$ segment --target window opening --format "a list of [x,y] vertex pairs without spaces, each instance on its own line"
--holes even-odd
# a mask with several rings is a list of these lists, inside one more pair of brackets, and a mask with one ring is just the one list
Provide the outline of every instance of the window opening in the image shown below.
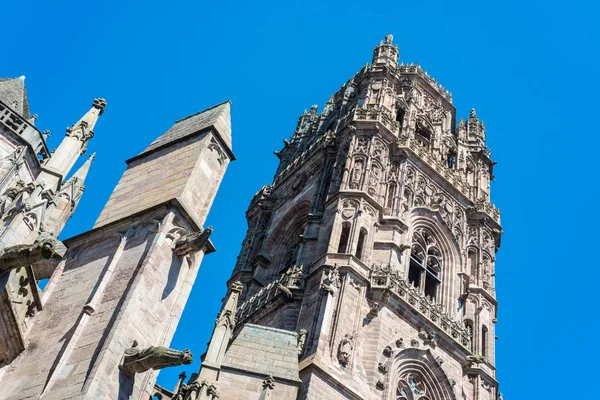
[[482,329],[481,341],[482,341],[481,354],[483,357],[487,357],[488,355],[487,336],[488,330],[486,326],[483,326]]
[[435,240],[431,234],[423,229],[414,232],[413,237],[413,244],[411,248],[411,255],[409,267],[409,282],[416,287],[420,288],[420,292],[432,299],[437,299],[439,288],[441,281],[442,259],[440,250],[437,247]]
[[338,253],[346,253],[347,251],[347,247],[349,238],[350,230],[350,224],[345,222],[342,226],[342,232],[341,232],[339,244],[338,249]]
[[360,232],[357,246],[356,255],[357,258],[362,260],[363,251],[364,247],[364,243],[366,239],[367,233],[366,229],[362,228],[361,228]]

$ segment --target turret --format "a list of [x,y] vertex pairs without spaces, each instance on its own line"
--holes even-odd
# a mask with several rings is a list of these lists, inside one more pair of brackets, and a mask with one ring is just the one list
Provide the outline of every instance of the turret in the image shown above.
[[398,45],[394,46],[392,45],[393,37],[390,33],[379,43],[381,44],[374,49],[372,64],[375,65],[385,65],[394,66],[398,64],[399,56],[399,50]]

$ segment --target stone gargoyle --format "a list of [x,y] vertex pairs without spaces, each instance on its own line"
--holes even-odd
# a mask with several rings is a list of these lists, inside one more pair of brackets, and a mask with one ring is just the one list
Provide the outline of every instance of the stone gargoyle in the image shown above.
[[182,256],[201,250],[209,239],[210,236],[213,230],[211,226],[201,231],[188,234],[181,237],[176,241],[175,246],[175,251],[177,255]]
[[118,368],[126,375],[130,377],[137,373],[145,372],[151,369],[155,370],[173,366],[178,366],[184,364],[191,364],[193,359],[192,353],[187,349],[179,351],[164,347],[157,346],[153,346],[143,349],[137,348],[137,342],[134,342],[133,346],[126,350]]
[[0,274],[21,267],[31,265],[42,260],[53,260],[60,261],[66,252],[67,248],[57,239],[46,233],[42,233],[33,244],[23,244],[10,246],[0,249]]

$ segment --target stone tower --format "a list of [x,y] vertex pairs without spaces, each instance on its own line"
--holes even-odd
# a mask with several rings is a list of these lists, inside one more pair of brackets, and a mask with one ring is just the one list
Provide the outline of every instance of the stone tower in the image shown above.
[[[93,129],[106,104],[102,99],[95,100],[87,113],[69,129],[57,150],[51,155],[46,146],[45,137],[34,125],[35,117],[30,115],[23,79],[0,79],[0,336],[0,399],[149,399],[159,368],[191,362],[190,351],[177,351],[168,348],[204,255],[215,250],[209,238],[212,229],[202,227],[229,162],[234,159],[231,147],[230,102],[226,102],[178,121],[141,153],[127,161],[127,168],[92,230],[61,242],[57,238],[68,218],[72,215],[84,189],[83,183],[91,164],[93,156],[70,177],[69,173],[93,136]],[[50,279],[43,290],[36,284],[45,277]]]
[[177,389],[178,399],[291,399],[496,400],[499,396],[495,365],[494,344],[497,303],[495,297],[495,255],[500,243],[501,228],[498,209],[489,201],[493,162],[490,157],[484,125],[472,108],[468,118],[457,121],[451,95],[417,65],[398,64],[400,52],[389,34],[374,50],[372,60],[336,92],[319,112],[316,105],[300,116],[295,132],[276,155],[281,160],[272,184],[263,186],[253,197],[247,212],[248,230],[229,283],[230,288],[199,374]]

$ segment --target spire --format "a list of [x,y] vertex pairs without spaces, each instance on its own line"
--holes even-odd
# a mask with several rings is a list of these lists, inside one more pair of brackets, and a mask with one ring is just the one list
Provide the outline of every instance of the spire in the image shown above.
[[103,99],[95,99],[90,110],[75,124],[68,129],[65,137],[57,149],[44,167],[45,173],[40,177],[54,189],[58,186],[57,176],[62,180],[70,171],[80,155],[84,153],[88,142],[94,134],[93,129],[99,117],[103,112],[107,102]]
[[79,186],[83,186],[83,184],[91,166],[91,163],[96,159],[96,153],[92,153],[88,159],[84,163],[75,173],[74,175],[65,182],[65,185],[72,182],[75,185],[79,184]]
[[237,305],[239,296],[242,292],[243,286],[241,282],[235,281],[231,285],[228,297],[217,319],[215,327],[205,355],[200,373],[201,378],[212,380],[216,380],[217,372],[220,368],[228,345],[229,345],[235,325],[235,317],[237,310]]
[[398,63],[399,57],[399,50],[398,45],[393,46],[393,35],[389,34],[384,37],[384,40],[381,41],[379,46],[375,47],[373,56],[372,65],[386,65],[395,67]]
[[84,163],[71,177],[62,184],[58,195],[55,199],[55,206],[50,208],[46,215],[46,219],[43,223],[46,230],[52,233],[57,237],[61,232],[69,218],[73,215],[85,189],[84,183],[92,163],[95,158],[95,152]]

